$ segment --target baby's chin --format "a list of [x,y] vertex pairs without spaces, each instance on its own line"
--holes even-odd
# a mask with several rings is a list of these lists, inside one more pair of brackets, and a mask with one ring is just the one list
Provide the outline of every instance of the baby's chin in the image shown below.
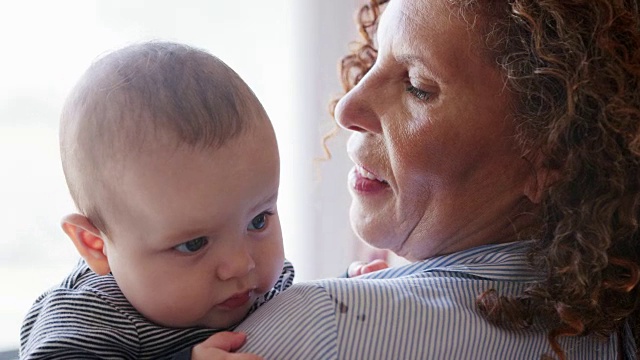
[[247,316],[241,316],[243,317],[238,317],[233,319],[229,319],[229,321],[220,321],[210,322],[204,325],[203,325],[199,327],[203,327],[213,329],[231,329],[240,324],[246,317]]
[[226,329],[234,327],[241,323],[248,315],[251,305],[236,309],[232,311],[227,311],[223,312],[217,311],[209,315],[208,318],[196,325],[198,327],[202,327],[216,329]]
[[249,311],[249,307],[243,313],[237,314],[233,313],[221,314],[219,312],[207,315],[198,319],[188,319],[184,317],[175,318],[159,317],[153,318],[149,316],[144,316],[150,321],[160,326],[168,328],[196,328],[219,329],[227,329],[236,326],[245,319]]
[[193,307],[189,308],[183,308],[183,311],[176,309],[170,312],[157,312],[154,314],[142,314],[150,321],[160,326],[172,328],[197,328],[220,329],[227,329],[235,326],[242,322],[248,315],[251,308],[257,299],[255,295],[252,294],[246,298],[236,302],[232,301],[228,301],[203,309],[198,310]]

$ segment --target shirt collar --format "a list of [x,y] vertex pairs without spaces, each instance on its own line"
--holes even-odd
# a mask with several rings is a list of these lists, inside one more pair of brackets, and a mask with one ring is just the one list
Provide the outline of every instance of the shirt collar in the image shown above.
[[541,273],[532,268],[527,259],[527,254],[535,240],[528,240],[497,244],[487,244],[450,254],[439,256],[378,272],[372,273],[364,277],[377,278],[394,278],[419,273],[440,271],[457,272],[493,280],[536,281],[541,279]]

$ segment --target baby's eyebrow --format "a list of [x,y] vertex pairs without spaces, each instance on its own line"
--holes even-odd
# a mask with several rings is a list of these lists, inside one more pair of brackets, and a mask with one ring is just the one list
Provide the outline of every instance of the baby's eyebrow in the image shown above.
[[278,194],[278,190],[277,190],[264,199],[258,202],[255,206],[251,208],[251,212],[254,212],[259,210],[267,204],[269,204],[277,202]]

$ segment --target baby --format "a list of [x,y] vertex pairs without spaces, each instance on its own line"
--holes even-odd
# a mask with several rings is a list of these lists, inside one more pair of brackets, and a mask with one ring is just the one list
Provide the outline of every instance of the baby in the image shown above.
[[68,99],[61,117],[60,136],[62,163],[67,183],[79,213],[66,216],[61,225],[83,259],[60,285],[39,296],[28,314],[21,329],[20,359],[77,358],[157,359],[174,356],[188,358],[194,345],[192,356],[211,359],[229,355],[239,359],[256,359],[251,354],[227,354],[243,345],[245,335],[231,332],[212,334],[237,324],[252,310],[292,284],[293,268],[284,258],[281,232],[276,205],[279,182],[279,156],[274,132],[268,116],[253,92],[230,67],[206,52],[176,43],[152,42],[125,47],[100,58],[87,70]]

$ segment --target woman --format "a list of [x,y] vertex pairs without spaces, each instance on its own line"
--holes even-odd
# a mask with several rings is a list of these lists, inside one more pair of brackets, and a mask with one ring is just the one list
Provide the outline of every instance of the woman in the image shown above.
[[333,279],[297,284],[255,313],[239,329],[248,333],[248,342],[243,351],[254,352],[271,359],[432,359],[436,358],[535,359],[546,357],[579,359],[636,358],[638,329],[640,167],[640,18],[637,0],[393,0],[382,10],[376,2],[364,7],[358,17],[365,43],[344,59],[342,73],[347,92],[336,105],[335,115],[339,124],[352,132],[347,149],[355,166],[348,179],[352,195],[351,220],[356,234],[374,246],[389,249],[415,263],[353,279]]

